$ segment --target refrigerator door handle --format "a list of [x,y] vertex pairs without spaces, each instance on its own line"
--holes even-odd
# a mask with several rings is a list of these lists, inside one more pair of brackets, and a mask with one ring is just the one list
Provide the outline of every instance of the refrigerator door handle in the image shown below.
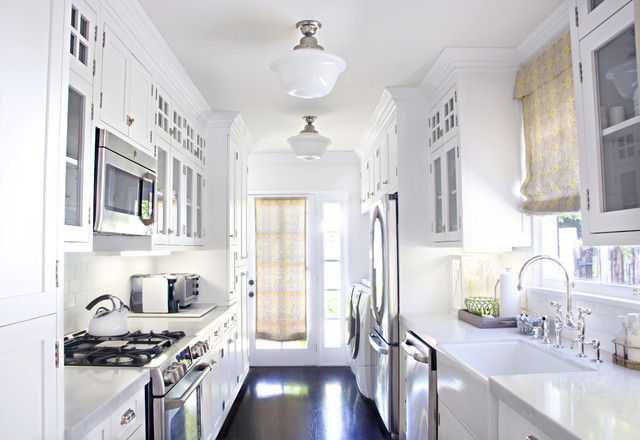
[[381,338],[375,333],[371,333],[370,332],[369,337],[370,344],[374,350],[383,355],[389,355],[389,351],[388,346],[384,346],[380,344]]

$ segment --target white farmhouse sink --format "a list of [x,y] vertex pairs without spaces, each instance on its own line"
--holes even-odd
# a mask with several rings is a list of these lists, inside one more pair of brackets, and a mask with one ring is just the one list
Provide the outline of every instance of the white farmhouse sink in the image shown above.
[[489,390],[489,376],[558,373],[571,373],[595,370],[579,360],[570,358],[574,353],[566,349],[559,350],[522,340],[494,341],[443,344],[438,347],[437,369],[438,396],[478,440],[493,440],[498,438],[497,427],[498,403]]

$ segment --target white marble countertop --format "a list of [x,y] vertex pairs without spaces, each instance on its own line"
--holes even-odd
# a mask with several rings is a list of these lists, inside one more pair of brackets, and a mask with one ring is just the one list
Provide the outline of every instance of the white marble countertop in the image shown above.
[[80,439],[99,424],[128,399],[145,386],[149,381],[149,371],[139,368],[72,367],[64,367],[65,409],[65,439],[69,440]]
[[[122,368],[74,366],[65,368],[64,375],[65,401],[65,439],[71,440],[80,438],[94,428],[129,398],[142,388],[150,379],[149,371],[143,368]],[[180,317],[176,316],[144,317],[128,316],[129,328],[131,332],[139,330],[146,332],[151,330],[160,332],[164,330],[177,331],[183,331],[188,335],[194,335],[218,321],[222,323],[231,307],[217,307],[201,317]]]
[[[597,371],[589,371],[566,374],[538,374],[489,377],[490,392],[497,398],[503,401],[553,439],[562,440],[619,440],[640,438],[640,419],[637,415],[640,399],[640,372],[612,364],[610,353],[602,352],[601,357],[604,362],[596,367]],[[453,314],[403,314],[400,318],[403,324],[436,349],[439,344],[463,341],[521,338],[532,339],[517,333],[516,328],[504,329],[480,329],[457,319]],[[560,351],[568,356],[574,356],[576,351],[565,348]],[[591,357],[591,350],[587,347],[586,353]],[[550,350],[558,350],[548,346],[544,346]],[[589,363],[588,358],[584,362]]]

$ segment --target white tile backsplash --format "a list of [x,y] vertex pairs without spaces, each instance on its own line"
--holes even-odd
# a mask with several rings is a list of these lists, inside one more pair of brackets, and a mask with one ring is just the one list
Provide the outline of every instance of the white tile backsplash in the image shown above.
[[64,314],[64,333],[68,334],[87,328],[89,320],[96,310],[88,311],[84,308],[91,300],[103,294],[111,294],[119,297],[125,304],[129,304],[130,292],[130,276],[139,273],[156,273],[156,257],[134,257],[109,256],[87,253],[66,253],[65,257]]

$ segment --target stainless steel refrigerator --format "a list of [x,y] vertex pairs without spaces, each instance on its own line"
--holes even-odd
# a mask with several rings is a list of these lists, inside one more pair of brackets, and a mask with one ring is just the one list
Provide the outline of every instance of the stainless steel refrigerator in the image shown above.
[[396,438],[399,432],[399,302],[397,215],[397,192],[383,197],[370,208],[370,241],[369,245],[370,259],[371,306],[373,317],[373,330],[368,338],[377,355],[376,380],[373,400],[388,431]]

